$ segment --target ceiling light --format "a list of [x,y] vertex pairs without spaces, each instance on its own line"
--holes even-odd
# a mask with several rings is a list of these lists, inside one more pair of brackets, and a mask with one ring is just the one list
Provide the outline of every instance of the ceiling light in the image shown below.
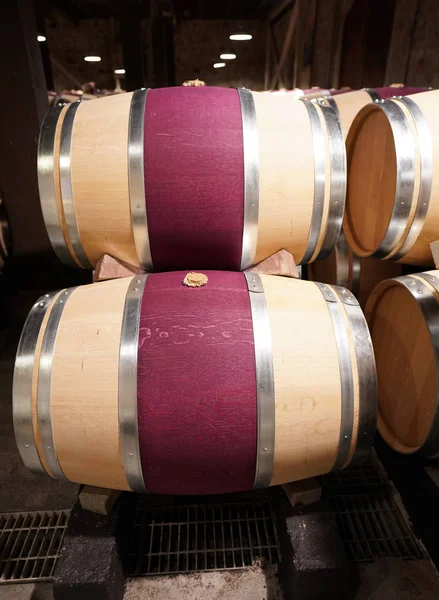
[[84,59],[87,62],[99,62],[101,61],[101,57],[100,56],[92,55],[88,55],[90,56],[85,56]]
[[248,33],[244,33],[243,32],[239,33],[234,33],[229,36],[229,39],[235,41],[247,41],[252,39],[252,35]]
[[214,63],[213,67],[216,69],[218,68],[222,68],[226,66],[226,63],[222,62],[217,62],[219,63]]
[[46,37],[42,35],[38,35],[37,37],[37,41],[40,42],[44,42],[46,41]]
[[223,60],[232,60],[236,59],[236,54],[232,53],[224,53],[220,55],[220,59]]
[[117,69],[113,72],[117,75],[124,75],[126,73],[125,69]]

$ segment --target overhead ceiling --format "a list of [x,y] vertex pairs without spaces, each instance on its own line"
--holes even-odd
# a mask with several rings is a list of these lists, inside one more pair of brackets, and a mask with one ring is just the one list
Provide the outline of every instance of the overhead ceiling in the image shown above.
[[122,14],[134,17],[148,18],[151,4],[153,3],[173,8],[177,19],[248,19],[261,18],[281,0],[35,0],[41,8],[55,7],[72,19],[77,20],[87,18],[106,18]]

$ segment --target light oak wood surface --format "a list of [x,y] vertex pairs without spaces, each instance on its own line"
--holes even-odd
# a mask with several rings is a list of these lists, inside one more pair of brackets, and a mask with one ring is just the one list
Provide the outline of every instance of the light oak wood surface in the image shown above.
[[71,177],[75,211],[78,227],[85,252],[92,265],[104,254],[109,254],[135,266],[139,266],[135,246],[132,228],[128,176],[128,133],[130,106],[132,93],[125,93],[81,103],[76,114],[73,128],[71,160]]

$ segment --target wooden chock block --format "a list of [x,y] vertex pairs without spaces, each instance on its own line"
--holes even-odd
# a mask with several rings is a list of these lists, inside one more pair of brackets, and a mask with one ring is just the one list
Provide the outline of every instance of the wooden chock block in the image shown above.
[[313,478],[303,480],[282,485],[283,490],[292,506],[296,507],[313,504],[321,500],[321,487],[317,479]]
[[105,253],[97,262],[93,275],[93,282],[97,282],[127,277],[132,277],[133,275],[145,273],[145,271],[140,268],[119,260]]
[[258,274],[271,275],[278,275],[293,278],[300,278],[300,275],[296,266],[293,255],[289,252],[283,249],[275,253],[266,259],[254,266],[246,270],[246,272],[253,272]]
[[88,510],[88,511],[103,515],[109,515],[121,492],[118,490],[112,490],[104,488],[100,488],[91,486],[84,486],[79,495],[79,501],[83,510]]

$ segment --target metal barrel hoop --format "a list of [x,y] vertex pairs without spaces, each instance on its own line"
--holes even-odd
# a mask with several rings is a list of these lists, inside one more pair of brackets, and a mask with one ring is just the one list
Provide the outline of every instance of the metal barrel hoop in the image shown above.
[[344,213],[346,197],[346,180],[347,174],[346,151],[344,139],[339,119],[333,109],[327,106],[321,106],[321,108],[326,125],[329,143],[330,165],[330,190],[328,214],[325,235],[319,254],[317,258],[322,259],[329,255],[333,249],[340,235]]
[[399,154],[397,153],[396,193],[391,217],[388,228],[379,246],[372,255],[382,259],[388,258],[396,248],[407,226],[413,200],[415,168],[414,141],[404,112],[395,102],[388,100],[377,102],[376,106],[386,114],[395,142],[395,147],[399,149]]
[[42,323],[57,293],[53,292],[45,295],[38,299],[29,312],[19,340],[14,369],[13,382],[13,419],[16,442],[21,457],[26,467],[33,473],[46,473],[40,459],[36,444],[32,416],[32,399],[33,377],[34,371],[38,366],[35,362],[35,354]]
[[47,464],[50,471],[56,479],[63,480],[67,480],[58,461],[52,425],[51,410],[51,392],[53,359],[58,328],[64,308],[76,287],[72,287],[60,292],[53,305],[47,322],[41,349],[38,371],[37,402],[37,414],[38,428],[41,441],[42,450]]
[[73,128],[76,112],[82,103],[79,101],[69,105],[66,111],[62,125],[61,132],[60,153],[59,157],[60,171],[61,192],[62,202],[67,230],[73,250],[82,268],[89,269],[93,268],[84,250],[76,218],[71,177],[71,152]]
[[57,256],[65,265],[77,268],[77,264],[71,255],[66,243],[64,236],[57,204],[56,195],[56,188],[54,168],[55,134],[63,106],[55,106],[48,111],[41,126],[38,143],[37,160],[37,164],[38,184],[41,208],[47,233],[53,249]]
[[255,103],[252,92],[246,89],[237,89],[241,106],[243,133],[244,177],[244,217],[241,262],[240,268],[243,270],[251,267],[254,263],[256,255],[258,231],[259,207],[259,146],[257,122]]
[[275,401],[272,338],[268,312],[262,280],[256,273],[248,272],[244,274],[248,287],[253,326],[256,372],[257,400],[257,453],[254,489],[269,487],[272,477],[273,471],[275,432]]
[[378,406],[378,394],[376,368],[373,346],[368,326],[362,310],[357,300],[352,292],[340,286],[332,286],[342,302],[349,321],[355,352],[358,375],[359,397],[359,411],[357,440],[354,452],[350,461],[349,466],[357,465],[367,459],[371,452],[377,420]]
[[404,276],[393,279],[407,289],[415,299],[422,313],[428,329],[434,353],[436,372],[436,406],[431,428],[429,433],[426,439],[419,449],[412,453],[427,458],[439,453],[439,301],[435,294],[431,291],[430,286],[439,294],[439,278],[427,273],[421,273],[414,276]]
[[310,100],[301,99],[307,110],[312,132],[314,151],[314,192],[311,222],[307,244],[301,263],[304,264],[309,263],[315,252],[320,235],[323,218],[325,196],[326,174],[325,159],[326,155],[325,142],[322,125],[319,117],[317,105]]
[[140,456],[138,424],[137,395],[138,340],[141,307],[144,290],[148,274],[133,276],[127,290],[122,321],[119,357],[119,385],[118,389],[119,407],[119,431],[125,475],[132,491],[142,493],[148,492],[144,480]]
[[[342,469],[345,465],[349,455],[353,436],[354,414],[354,385],[350,351],[349,338],[346,329],[345,319],[342,313],[342,304],[337,301],[338,295],[334,286],[330,286],[319,282],[313,282],[319,289],[326,301],[332,323],[337,349],[341,390],[341,419],[338,449],[332,470],[335,471]],[[350,292],[347,301],[358,304]]]
[[412,224],[408,232],[405,240],[397,252],[391,256],[392,260],[398,260],[407,254],[416,242],[422,230],[428,211],[431,195],[433,175],[433,146],[430,132],[427,121],[420,107],[411,99],[407,97],[396,97],[391,100],[403,104],[412,116],[417,132],[421,167],[420,172],[420,183],[416,209],[414,215]]
[[144,158],[145,112],[149,89],[142,89],[134,91],[130,106],[128,141],[128,161],[129,191],[132,227],[137,255],[140,267],[151,272],[153,268],[148,228],[145,190],[144,167]]

